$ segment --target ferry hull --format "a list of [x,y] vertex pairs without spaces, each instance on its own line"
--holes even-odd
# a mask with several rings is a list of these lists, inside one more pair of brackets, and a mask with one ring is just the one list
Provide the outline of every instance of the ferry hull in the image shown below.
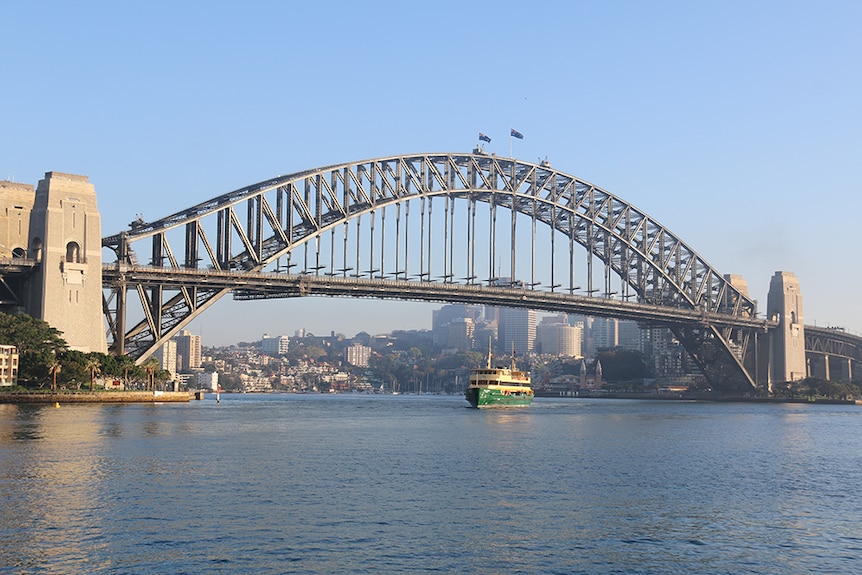
[[467,388],[466,395],[467,402],[473,407],[478,408],[515,407],[530,406],[534,396],[532,391],[516,391],[475,387]]

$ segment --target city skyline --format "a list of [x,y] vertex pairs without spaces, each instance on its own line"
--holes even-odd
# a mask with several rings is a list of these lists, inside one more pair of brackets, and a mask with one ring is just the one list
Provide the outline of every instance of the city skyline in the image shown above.
[[[266,178],[330,164],[399,153],[471,150],[483,133],[488,151],[534,161],[547,158],[558,169],[584,179],[636,205],[668,227],[720,271],[744,276],[763,313],[770,278],[777,269],[794,272],[800,279],[807,324],[843,326],[856,334],[862,329],[862,312],[847,293],[862,277],[852,261],[860,183],[855,167],[862,152],[862,119],[857,112],[860,6],[853,2],[692,5],[673,3],[566,4],[530,12],[517,3],[457,5],[458,20],[449,17],[456,4],[416,5],[406,15],[397,3],[375,2],[376,8],[322,4],[297,8],[265,4],[250,9],[221,4],[151,3],[145,6],[79,7],[19,3],[6,8],[9,27],[0,42],[8,81],[18,89],[5,91],[4,138],[0,144],[0,178],[34,184],[51,170],[87,175],[98,193],[103,236],[123,230],[140,214],[147,222]],[[261,334],[302,329],[319,334],[427,328],[435,304],[306,298],[263,302],[219,302],[186,327],[209,345],[259,339]],[[326,38],[316,36],[320,20],[328,22]],[[365,33],[357,36],[354,22],[363,20]],[[286,32],[279,23],[289,20],[296,24]],[[512,129],[524,137],[511,142]]]

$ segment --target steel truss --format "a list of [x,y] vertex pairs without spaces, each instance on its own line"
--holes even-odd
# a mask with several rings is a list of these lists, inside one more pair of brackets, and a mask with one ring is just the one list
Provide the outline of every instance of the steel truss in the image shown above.
[[859,336],[851,334],[839,329],[831,328],[820,328],[813,326],[805,326],[805,345],[806,353],[853,360],[855,362],[862,362],[862,349]]
[[[218,197],[157,221],[136,223],[129,230],[102,240],[117,256],[116,266],[106,266],[104,282],[110,289],[104,303],[113,349],[143,359],[222,296],[232,291],[239,299],[307,295],[291,288],[248,286],[248,281],[273,264],[290,275],[400,282],[402,288],[386,295],[357,294],[374,297],[409,297],[413,285],[432,282],[454,296],[460,286],[484,286],[534,294],[520,299],[522,307],[534,307],[545,292],[579,301],[578,291],[604,303],[594,315],[638,316],[618,309],[620,301],[678,311],[678,321],[670,327],[716,388],[750,390],[755,383],[753,334],[770,326],[756,317],[756,303],[733,287],[723,276],[669,230],[631,204],[591,184],[549,166],[477,153],[395,156],[325,167],[271,179]],[[127,330],[127,292],[137,292],[142,318]],[[167,280],[172,271],[196,270],[186,284]],[[144,267],[164,269],[163,281],[134,272]],[[582,267],[576,260],[575,244],[587,252]],[[593,271],[595,261],[604,265],[602,274]],[[231,281],[211,281],[227,273]],[[691,323],[692,313],[701,316],[701,322]]]

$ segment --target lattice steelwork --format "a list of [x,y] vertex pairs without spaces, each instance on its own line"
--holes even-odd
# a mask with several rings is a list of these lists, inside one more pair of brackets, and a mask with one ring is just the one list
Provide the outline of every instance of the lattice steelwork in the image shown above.
[[806,366],[807,376],[822,378],[832,381],[841,380],[848,382],[857,378],[862,362],[862,339],[857,335],[848,333],[841,328],[828,328],[805,325]]
[[805,326],[805,342],[806,352],[809,356],[814,354],[819,355],[853,360],[855,362],[862,362],[862,349],[860,345],[859,336],[845,332],[839,328],[819,328],[815,326]]
[[[591,184],[542,164],[476,153],[397,156],[331,166],[275,178],[218,197],[158,221],[134,223],[129,231],[105,238],[102,244],[117,253],[117,264],[105,266],[105,282],[113,287],[104,304],[115,348],[142,359],[228,291],[242,299],[307,295],[299,286],[301,278],[313,278],[323,294],[325,277],[354,283],[353,294],[368,297],[411,298],[415,286],[435,282],[435,301],[463,301],[467,288],[482,298],[481,286],[520,294],[511,304],[540,309],[560,309],[539,304],[549,298],[566,300],[572,312],[595,309],[596,299],[606,300],[605,314],[664,322],[670,327],[715,386],[748,390],[754,383],[750,335],[768,324],[756,318],[756,305],[669,230],[627,202]],[[138,293],[141,318],[126,332],[127,290]],[[676,311],[677,322],[634,312],[637,305]],[[589,297],[592,307],[581,305]]]

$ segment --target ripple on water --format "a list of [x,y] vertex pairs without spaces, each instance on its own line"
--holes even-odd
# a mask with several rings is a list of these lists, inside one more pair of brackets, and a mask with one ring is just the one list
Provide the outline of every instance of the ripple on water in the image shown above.
[[464,409],[462,397],[223,397],[219,406],[207,401],[180,406],[127,406],[30,412],[25,418],[0,409],[0,495],[5,503],[0,521],[0,563],[23,573],[379,573],[383,572],[558,573],[847,573],[861,570],[862,542],[856,525],[862,510],[862,456],[843,438],[860,436],[859,414],[842,406],[799,406],[786,410],[761,405],[564,400],[537,400],[529,410],[488,412]]

